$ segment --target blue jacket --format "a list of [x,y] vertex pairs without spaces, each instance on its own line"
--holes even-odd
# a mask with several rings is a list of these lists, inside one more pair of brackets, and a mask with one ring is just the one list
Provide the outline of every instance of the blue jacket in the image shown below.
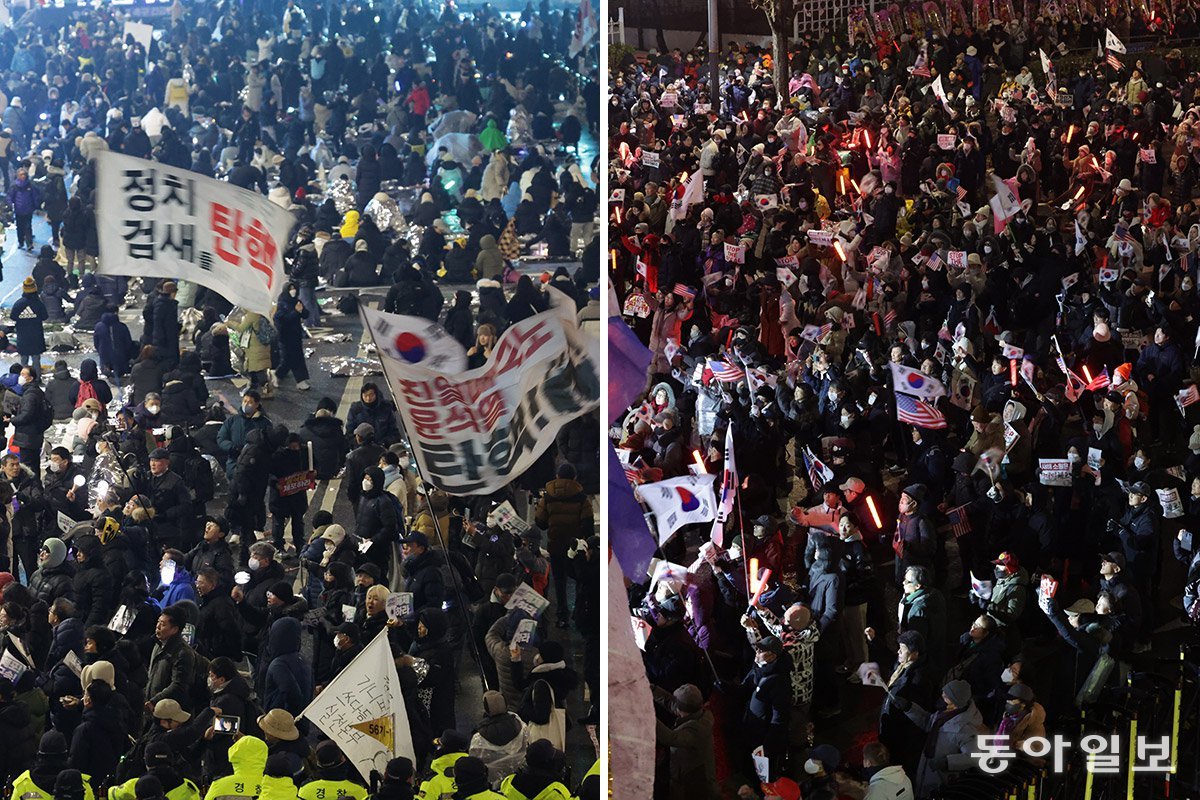
[[[38,206],[38,193],[36,189],[28,179],[14,181],[9,193],[9,199],[15,215],[32,215]],[[19,133],[13,127],[14,134]]]
[[186,600],[197,602],[198,598],[193,584],[194,578],[181,564],[177,564],[173,582],[166,587],[162,597],[154,601],[161,610],[181,601]]

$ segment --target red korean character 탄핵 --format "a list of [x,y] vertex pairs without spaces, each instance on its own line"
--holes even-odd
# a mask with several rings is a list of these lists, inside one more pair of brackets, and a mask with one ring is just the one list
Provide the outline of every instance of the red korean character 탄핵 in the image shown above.
[[278,247],[275,241],[260,220],[254,218],[247,229],[246,248],[251,267],[266,275],[268,289],[272,288],[274,277],[272,266],[278,252]]
[[220,258],[230,264],[237,266],[241,265],[241,258],[238,254],[240,243],[246,231],[242,223],[242,211],[217,203],[213,203],[211,208],[210,221],[210,227],[216,238],[215,248]]

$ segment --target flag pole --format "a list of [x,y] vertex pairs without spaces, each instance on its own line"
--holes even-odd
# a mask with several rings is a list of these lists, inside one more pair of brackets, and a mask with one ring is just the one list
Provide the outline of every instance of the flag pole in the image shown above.
[[[461,613],[466,614],[469,608],[457,570],[449,557],[450,551],[437,514],[433,510],[430,503],[430,516],[450,574],[450,578]],[[484,692],[489,690],[487,677],[482,665],[481,655],[473,635],[467,635],[468,644],[476,665]],[[414,458],[413,463],[425,488],[425,496],[428,502],[431,483],[427,481],[421,465],[421,459]],[[397,408],[393,414],[409,448],[413,450],[412,441],[408,435],[404,420]],[[378,352],[379,348],[374,336],[374,332],[365,316],[363,306],[359,303],[359,315],[365,329],[369,332]],[[384,380],[392,397],[397,396],[387,370],[382,368],[382,358],[379,358]]]

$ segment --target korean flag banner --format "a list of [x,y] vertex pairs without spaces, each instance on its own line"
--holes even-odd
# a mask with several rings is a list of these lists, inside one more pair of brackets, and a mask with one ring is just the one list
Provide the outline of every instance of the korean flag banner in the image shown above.
[[660,547],[680,528],[691,523],[711,522],[716,518],[717,508],[714,492],[715,474],[702,474],[671,479],[643,485],[637,488],[637,494],[655,517]]
[[464,372],[467,368],[467,354],[462,345],[437,323],[425,318],[387,313],[368,308],[364,305],[360,307],[379,350],[392,359],[402,361],[408,364],[448,372]]
[[286,280],[283,255],[295,217],[260,194],[186,170],[105,150],[96,156],[97,184],[96,220],[100,255],[98,273],[191,281],[211,289],[242,308],[269,316]]

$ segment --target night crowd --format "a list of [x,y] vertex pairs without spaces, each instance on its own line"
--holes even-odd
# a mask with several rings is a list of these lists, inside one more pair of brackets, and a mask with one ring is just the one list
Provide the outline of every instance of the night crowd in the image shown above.
[[[571,297],[586,328],[598,318],[595,165],[580,163],[599,126],[596,42],[569,54],[578,8],[543,5],[505,14],[486,4],[461,13],[452,4],[266,1],[174,4],[156,17],[149,49],[125,28],[122,7],[38,8],[0,33],[0,174],[20,250],[5,266],[23,271],[0,341],[11,368],[0,379],[7,447],[0,464],[0,783],[13,797],[134,800],[221,798],[595,798],[601,791],[593,753],[566,741],[599,720],[599,543],[593,528],[598,424],[594,415],[567,425],[536,465],[490,496],[451,496],[422,482],[383,381],[368,378],[346,409],[327,397],[308,405],[309,356],[323,320],[357,316],[357,288],[376,288],[385,311],[438,321],[467,351],[470,368],[484,365],[506,327],[548,309],[547,284]],[[288,280],[270,316],[244,311],[203,285],[98,274],[95,155],[105,149],[154,160],[265,194],[296,218],[284,257]],[[396,757],[366,775],[301,712],[384,630],[398,671],[416,758]],[[524,585],[550,602],[526,644],[514,643],[527,612],[505,605]],[[532,278],[518,269],[531,257],[585,265]],[[492,511],[507,499],[528,522],[516,528],[496,524]],[[330,513],[306,490],[328,481],[341,490]],[[83,360],[54,351],[72,339]],[[410,606],[393,612],[394,592],[407,593]],[[350,358],[362,329],[351,324]]]
[[[720,86],[710,85],[707,51],[651,50],[610,64],[608,268],[624,319],[653,356],[641,397],[609,432],[634,487],[694,474],[713,475],[715,503],[732,509],[725,523],[701,522],[662,538],[651,575],[628,575],[630,607],[658,712],[655,797],[907,798],[1004,796],[1026,776],[1055,769],[1023,748],[1041,737],[1076,733],[1080,711],[1117,698],[1130,673],[1161,671],[1173,687],[1200,614],[1200,426],[1197,389],[1200,118],[1193,4],[1152,5],[1104,19],[1085,9],[1016,4],[1021,12],[963,18],[950,3],[922,16],[858,15],[834,34],[790,39],[786,63],[776,64],[769,49],[727,41],[718,55]],[[975,783],[985,733],[1014,752],[1006,775]]]

